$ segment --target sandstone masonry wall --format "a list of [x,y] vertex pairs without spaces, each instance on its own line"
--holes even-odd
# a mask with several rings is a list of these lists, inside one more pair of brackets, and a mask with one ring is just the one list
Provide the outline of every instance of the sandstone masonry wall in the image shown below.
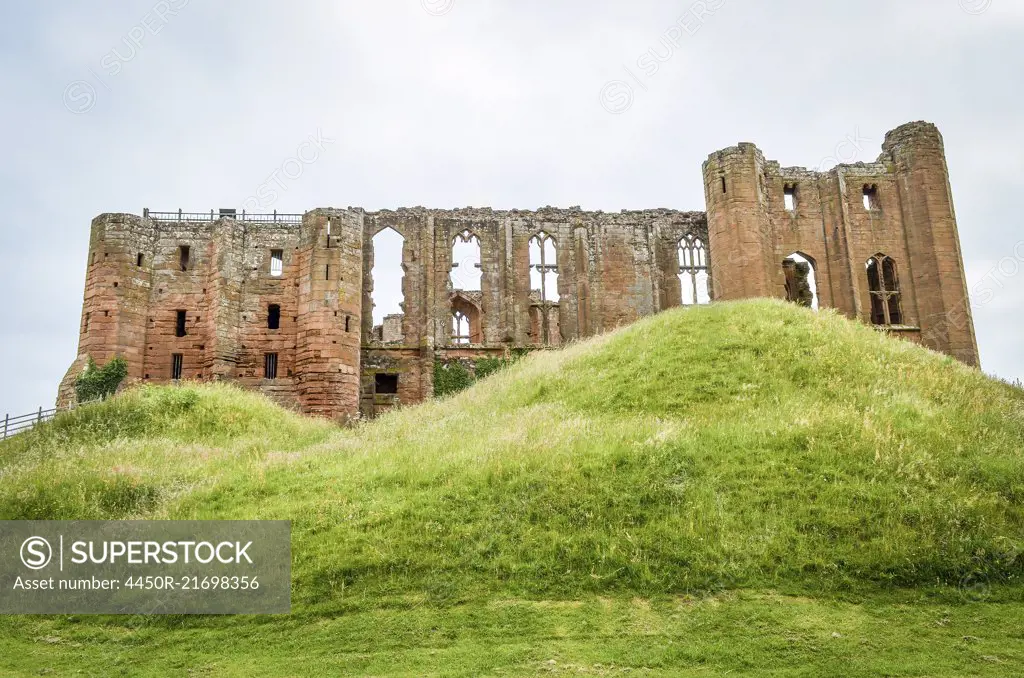
[[[912,122],[889,133],[877,162],[842,165],[824,173],[768,162],[757,147],[747,142],[712,154],[703,167],[707,213],[657,209],[609,213],[547,207],[536,210],[406,208],[368,212],[360,208],[320,208],[298,215],[248,217],[235,214],[101,214],[92,222],[78,356],[59,387],[59,405],[74,399],[74,382],[91,355],[100,364],[119,354],[128,361],[130,382],[165,383],[174,379],[229,380],[262,392],[288,407],[339,420],[373,416],[396,405],[418,402],[432,395],[434,360],[506,355],[513,349],[550,347],[603,332],[682,303],[680,244],[684,239],[701,243],[709,263],[708,290],[711,300],[787,296],[784,260],[795,252],[810,261],[820,305],[872,323],[872,297],[866,265],[876,255],[888,256],[899,277],[898,322],[881,327],[977,366],[978,359],[941,136],[932,124]],[[373,331],[375,236],[387,228],[402,236],[402,311]],[[451,276],[454,243],[469,236],[480,244],[480,289],[461,289]],[[546,260],[547,299],[531,280],[531,240],[543,233],[553,240],[553,260]],[[457,311],[467,318],[468,336],[455,337],[452,316]]]

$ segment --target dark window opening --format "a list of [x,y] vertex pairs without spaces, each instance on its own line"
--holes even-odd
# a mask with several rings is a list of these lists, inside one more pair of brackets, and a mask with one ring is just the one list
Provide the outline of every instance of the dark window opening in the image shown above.
[[787,185],[784,189],[784,202],[786,210],[792,212],[796,211],[796,187],[793,185]]
[[280,325],[280,306],[276,304],[271,304],[268,308],[268,320],[267,325],[268,329],[275,330],[279,329]]
[[727,193],[726,179],[723,175],[721,178],[721,184],[722,192],[723,194]]
[[880,205],[878,197],[877,185],[865,185],[863,191],[863,204],[865,209],[869,211],[876,211],[880,210]]
[[137,256],[137,267],[142,267],[144,258],[143,253],[138,253]]
[[377,373],[375,376],[375,393],[393,395],[398,393],[398,374],[393,374]]
[[181,271],[187,271],[190,263],[190,247],[185,245],[179,246],[179,259],[180,267]]
[[346,333],[350,332],[350,316],[346,316],[345,321],[345,331]]
[[283,250],[279,249],[271,250],[270,276],[279,277],[283,274]]
[[179,380],[182,378],[183,370],[183,354],[177,353],[172,355],[171,378],[173,380]]
[[871,305],[871,323],[877,325],[901,325],[903,321],[900,300],[899,284],[894,260],[889,256],[879,253],[868,260],[866,267]]
[[330,266],[328,263],[325,267],[325,280],[330,280]]
[[187,315],[185,310],[178,310],[176,313],[176,337],[185,337],[187,333],[186,325]]
[[277,379],[278,353],[265,353],[264,368],[264,377],[267,379]]

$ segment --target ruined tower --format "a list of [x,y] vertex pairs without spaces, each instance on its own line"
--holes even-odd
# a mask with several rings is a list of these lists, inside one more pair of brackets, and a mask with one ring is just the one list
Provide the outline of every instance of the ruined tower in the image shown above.
[[942,136],[936,126],[926,123],[911,123],[897,128],[886,135],[881,159],[890,164],[895,174],[899,208],[907,244],[909,271],[917,292],[918,315],[925,345],[936,350],[948,352],[967,364],[978,365],[978,352],[968,294]]
[[782,166],[766,159],[754,145],[746,142],[711,154],[703,166],[714,297],[721,300],[755,297],[786,297],[795,293],[786,284],[786,261],[795,256],[809,263],[821,307],[832,307],[887,332],[952,355],[971,366],[979,364],[941,134],[931,123],[913,122],[887,133],[880,157],[872,163],[841,164],[825,172]]
[[714,299],[722,300],[775,296],[781,280],[777,271],[781,262],[771,221],[765,183],[765,160],[761,151],[751,143],[742,143],[737,146],[722,150],[709,157],[703,168],[711,255],[710,260]]
[[[89,356],[101,364],[116,356],[121,356],[127,361],[129,378],[142,378],[148,300],[153,261],[148,254],[152,249],[153,233],[139,216],[120,214],[102,214],[93,219],[91,226],[86,279],[80,326],[79,356],[72,370],[78,373],[84,367]],[[62,391],[62,397],[69,391],[66,386]]]
[[363,263],[363,219],[360,213],[340,210],[318,209],[304,214],[296,259],[298,293],[296,341],[296,373],[298,398],[303,411],[332,417],[349,418],[358,416],[359,406]]

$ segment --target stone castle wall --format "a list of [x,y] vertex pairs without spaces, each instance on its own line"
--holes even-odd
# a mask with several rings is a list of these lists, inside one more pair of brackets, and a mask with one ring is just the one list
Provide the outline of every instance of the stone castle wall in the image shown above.
[[[511,349],[552,346],[603,332],[693,299],[690,289],[705,287],[709,300],[787,295],[787,274],[808,269],[783,262],[793,252],[807,258],[814,273],[818,303],[871,323],[878,312],[865,263],[880,254],[889,257],[900,279],[889,330],[976,365],[978,361],[941,138],[933,125],[913,122],[889,133],[878,162],[843,165],[824,173],[778,166],[750,143],[713,153],[703,167],[708,213],[661,209],[608,213],[546,207],[535,211],[476,209],[437,210],[416,208],[367,212],[359,208],[320,209],[281,219],[230,214],[103,214],[93,219],[78,356],[60,387],[59,404],[72,400],[74,381],[90,355],[100,364],[119,354],[127,360],[132,382],[163,383],[173,379],[232,380],[298,410],[341,420],[374,415],[395,405],[419,402],[432,394],[434,360],[504,355]],[[388,228],[402,235],[402,312],[373,327],[374,236]],[[468,237],[479,243],[479,289],[463,289],[453,271],[453,244]],[[531,238],[549,236],[554,253],[544,261],[548,290],[531,283]],[[679,251],[681,242],[700,250],[695,264]],[[454,312],[466,317],[465,336],[455,335]],[[787,210],[786,192],[795,200]]]
[[[786,297],[783,260],[795,252],[812,261],[821,306],[836,308],[850,317],[872,322],[872,293],[866,265],[879,254],[890,259],[895,268],[899,322],[880,325],[884,329],[976,366],[979,362],[942,138],[933,124],[918,122],[901,126],[886,135],[881,155],[875,162],[840,165],[825,173],[768,161],[754,144],[742,144],[713,153],[703,166],[715,297],[723,300],[763,296]],[[786,192],[792,193],[793,209],[787,209]]]

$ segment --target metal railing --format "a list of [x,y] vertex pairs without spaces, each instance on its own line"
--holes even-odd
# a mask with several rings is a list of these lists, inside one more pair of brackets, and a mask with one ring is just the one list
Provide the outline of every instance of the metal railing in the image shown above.
[[45,409],[41,407],[35,412],[29,414],[13,416],[8,414],[4,416],[0,440],[4,440],[17,434],[31,429],[44,422],[51,420],[59,413],[73,410],[84,405],[100,402],[105,399],[99,398],[85,403],[73,404],[68,406]]
[[3,427],[2,440],[19,433],[28,430],[45,421],[51,420],[60,409],[56,408],[44,410],[41,406],[36,413],[15,416],[5,415],[3,423]]
[[245,209],[239,213],[222,210],[210,210],[209,213],[185,212],[180,209],[176,212],[152,211],[144,207],[143,216],[156,221],[171,222],[182,222],[205,223],[211,222],[223,217],[228,217],[241,221],[256,223],[277,223],[291,225],[297,225],[302,224],[303,214],[290,214],[274,212],[270,214],[260,213],[246,213]]

